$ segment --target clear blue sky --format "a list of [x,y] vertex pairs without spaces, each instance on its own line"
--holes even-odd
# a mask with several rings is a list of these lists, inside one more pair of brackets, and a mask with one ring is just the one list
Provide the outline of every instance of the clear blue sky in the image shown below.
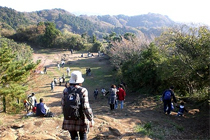
[[205,24],[210,26],[210,20],[209,13],[210,15],[210,10],[209,6],[210,0],[0,0],[0,6],[11,8],[21,12],[26,12],[37,11],[45,9],[49,9],[60,8],[77,15],[79,14],[90,15],[115,15],[122,14],[130,16],[151,13],[156,13],[166,15],[171,19],[177,22],[192,23],[198,23]]

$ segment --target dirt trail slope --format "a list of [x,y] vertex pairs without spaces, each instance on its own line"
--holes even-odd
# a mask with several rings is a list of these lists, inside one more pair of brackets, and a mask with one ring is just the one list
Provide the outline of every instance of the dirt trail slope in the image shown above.
[[[86,87],[89,91],[89,100],[95,116],[95,126],[90,129],[90,133],[88,135],[88,139],[121,139],[126,140],[139,139],[183,139],[206,138],[208,137],[209,130],[208,119],[209,121],[208,115],[204,114],[201,119],[197,117],[200,112],[200,110],[196,108],[190,108],[189,113],[182,117],[176,117],[176,112],[174,112],[169,116],[162,113],[162,104],[158,100],[151,97],[143,96],[137,96],[131,93],[127,92],[124,109],[118,109],[111,112],[107,103],[107,98],[100,95],[95,101],[92,94],[95,87]],[[70,139],[69,132],[61,130],[63,118],[60,104],[62,92],[64,88],[64,83],[60,86],[56,86],[53,92],[50,91],[50,83],[54,77],[59,77],[66,71],[66,66],[70,66],[74,64],[79,64],[81,60],[87,59],[87,63],[94,63],[95,67],[103,67],[105,70],[108,65],[108,60],[101,57],[97,57],[97,54],[90,58],[85,57],[81,58],[79,53],[71,55],[69,52],[58,52],[56,51],[49,54],[35,52],[34,57],[34,61],[40,59],[42,62],[37,70],[38,72],[44,70],[43,66],[47,66],[47,74],[34,74],[30,84],[30,90],[28,94],[35,91],[38,101],[40,97],[44,98],[47,105],[54,114],[56,116],[52,118],[26,117],[24,113],[15,115],[9,115],[2,113],[0,115],[0,140],[66,140]],[[147,123],[151,132],[147,131],[138,134],[135,130],[136,126],[144,125]],[[57,69],[57,64],[62,58],[66,60],[65,68]],[[78,66],[84,73],[85,69],[83,66]],[[94,80],[94,74],[91,78]],[[112,84],[113,80],[109,82]],[[146,136],[145,133],[150,136]]]

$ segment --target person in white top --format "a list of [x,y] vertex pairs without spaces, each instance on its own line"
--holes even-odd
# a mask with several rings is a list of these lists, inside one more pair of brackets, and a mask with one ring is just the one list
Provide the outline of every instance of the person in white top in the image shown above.
[[67,67],[67,76],[70,76],[70,69],[71,68]]

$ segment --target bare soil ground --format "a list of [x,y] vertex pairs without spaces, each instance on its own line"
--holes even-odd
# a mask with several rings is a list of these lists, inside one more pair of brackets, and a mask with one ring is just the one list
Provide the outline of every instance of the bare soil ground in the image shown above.
[[[123,110],[119,109],[112,111],[109,110],[109,106],[107,103],[107,99],[99,94],[97,101],[92,96],[93,87],[86,87],[89,91],[89,96],[90,104],[93,110],[95,119],[95,126],[91,128],[87,139],[120,139],[127,140],[172,139],[209,139],[209,107],[200,108],[194,107],[190,102],[186,102],[186,105],[189,112],[182,117],[177,117],[175,111],[170,115],[163,114],[162,107],[162,103],[157,99],[145,95],[130,93],[128,88],[124,108]],[[81,59],[80,54],[74,54],[66,53],[66,51],[59,51],[55,50],[48,53],[35,51],[34,56],[34,61],[40,59],[42,62],[37,69],[42,71],[44,66],[48,67],[48,74],[34,74],[29,84],[31,85],[28,94],[32,92],[36,93],[37,101],[42,96],[45,100],[46,104],[55,115],[53,118],[27,117],[24,111],[21,114],[11,115],[0,113],[0,139],[3,140],[69,140],[70,138],[69,133],[61,129],[62,125],[63,117],[61,110],[61,95],[64,88],[64,84],[61,86],[56,86],[53,92],[50,91],[50,82],[54,79],[52,78],[61,76],[62,72],[58,70],[56,64],[60,62],[61,58],[65,58],[68,63],[65,65],[70,65],[73,63],[79,63],[78,60],[88,59],[87,62],[94,63],[96,66],[105,68],[108,67],[107,59],[100,58],[95,56],[91,58],[85,57]],[[137,132],[135,128],[139,126],[145,126],[146,123],[148,125],[147,129],[144,127],[145,131]],[[62,70],[62,71],[66,71],[66,66]],[[94,74],[92,77],[94,81]],[[113,80],[109,83],[112,84]]]

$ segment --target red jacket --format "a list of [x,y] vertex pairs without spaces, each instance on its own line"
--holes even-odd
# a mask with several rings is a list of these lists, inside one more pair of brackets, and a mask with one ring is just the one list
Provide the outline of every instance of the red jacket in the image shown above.
[[125,98],[126,94],[124,90],[122,89],[124,88],[119,88],[118,90],[120,91],[117,92],[118,98],[119,101],[123,101]]

